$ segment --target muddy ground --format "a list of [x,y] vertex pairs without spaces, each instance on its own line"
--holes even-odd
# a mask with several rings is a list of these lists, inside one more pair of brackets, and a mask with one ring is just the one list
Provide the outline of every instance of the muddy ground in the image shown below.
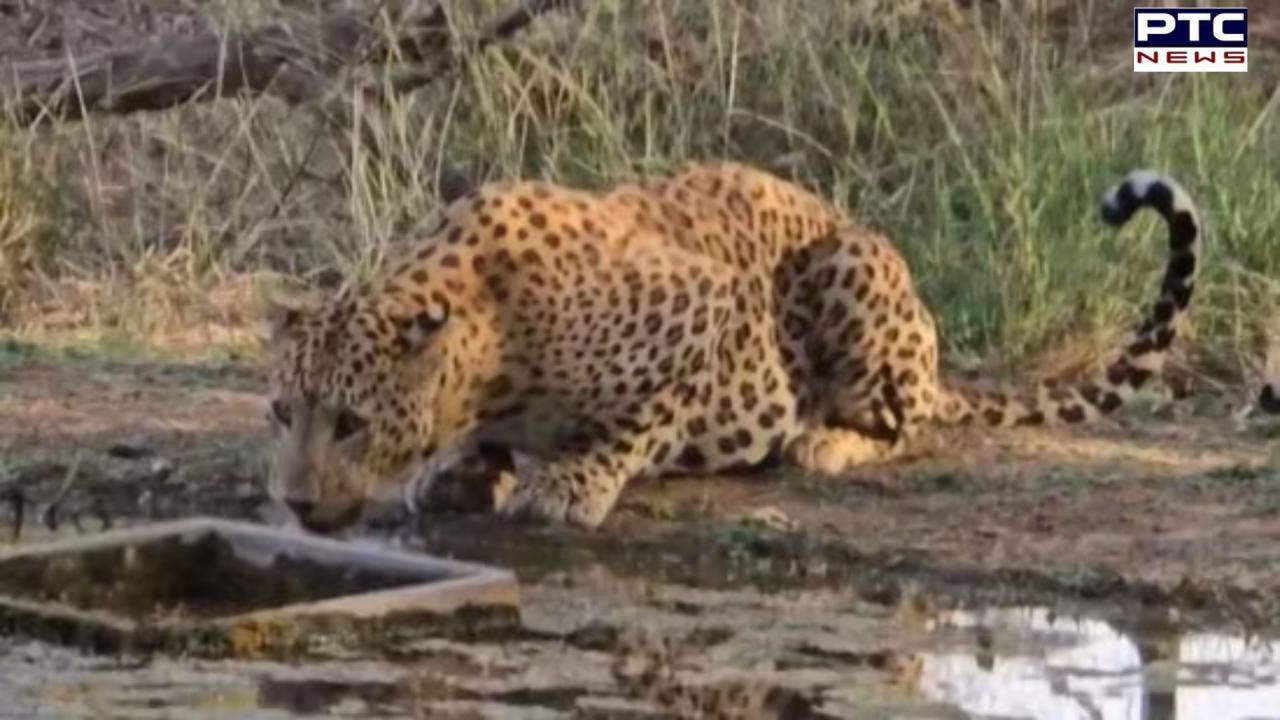
[[[1266,451],[1270,426],[1237,416],[1234,398],[1199,396],[1170,405],[1152,400],[1124,412],[1119,420],[1081,431],[946,431],[929,439],[903,461],[824,481],[784,469],[743,477],[693,478],[636,484],[599,532],[506,526],[484,517],[421,517],[405,536],[413,548],[511,567],[524,585],[524,624],[531,634],[464,642],[456,639],[364,657],[293,663],[199,663],[160,658],[128,665],[16,639],[0,644],[0,694],[23,699],[37,716],[266,717],[350,712],[361,717],[665,717],[632,702],[636,693],[611,668],[637,651],[637,635],[674,644],[662,661],[676,672],[666,682],[686,686],[736,682],[799,693],[760,717],[964,717],[921,685],[920,651],[938,648],[937,624],[965,608],[1040,607],[1091,618],[1130,638],[1146,663],[1180,633],[1209,629],[1267,635],[1278,625],[1280,476]],[[59,357],[14,345],[0,364],[0,453],[4,496],[27,500],[21,542],[118,525],[199,514],[279,521],[262,485],[264,380],[248,363],[194,364]],[[959,637],[979,658],[992,644],[984,631]],[[52,529],[40,513],[65,490]],[[0,511],[5,536],[14,529],[14,502]]]

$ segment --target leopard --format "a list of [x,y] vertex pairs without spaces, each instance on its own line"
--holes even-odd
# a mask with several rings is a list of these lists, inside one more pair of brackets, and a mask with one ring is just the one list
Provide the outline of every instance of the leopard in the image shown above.
[[671,170],[586,190],[542,179],[498,179],[475,186],[443,208],[415,241],[405,241],[374,276],[327,292],[308,287],[267,300],[271,362],[269,494],[313,533],[336,533],[354,525],[374,499],[397,496],[415,512],[432,480],[479,458],[496,458],[512,481],[482,509],[509,520],[598,529],[633,479],[738,472],[785,463],[822,476],[839,477],[873,463],[893,461],[929,427],[971,424],[989,428],[1082,424],[1117,411],[1162,369],[1191,307],[1202,239],[1199,210],[1179,181],[1156,170],[1132,170],[1104,194],[1101,220],[1118,229],[1144,208],[1158,212],[1168,233],[1168,256],[1155,300],[1110,358],[1071,378],[1019,383],[942,376],[937,325],[901,253],[884,233],[865,226],[799,182],[746,163],[725,160],[687,163]]

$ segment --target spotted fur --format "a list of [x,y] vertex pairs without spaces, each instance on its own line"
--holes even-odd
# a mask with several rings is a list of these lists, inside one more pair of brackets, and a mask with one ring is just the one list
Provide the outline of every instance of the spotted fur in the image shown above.
[[448,207],[438,228],[395,260],[379,279],[309,306],[276,309],[273,415],[277,438],[271,488],[313,530],[330,530],[350,524],[377,489],[414,477],[429,486],[442,470],[495,446],[508,455],[517,481],[511,493],[494,496],[495,509],[508,516],[595,526],[605,519],[627,481],[638,476],[748,468],[778,457],[827,474],[893,455],[928,422],[980,422],[995,426],[1082,422],[1113,410],[1160,369],[1194,290],[1200,229],[1192,201],[1174,181],[1149,172],[1134,172],[1105,197],[1103,218],[1122,225],[1141,207],[1153,207],[1168,221],[1171,252],[1158,300],[1119,356],[1096,377],[1073,386],[1046,385],[1025,393],[985,393],[939,380],[936,328],[901,256],[887,238],[856,225],[829,203],[797,185],[741,164],[692,165],[675,174],[592,193],[536,181],[494,183],[474,189]]

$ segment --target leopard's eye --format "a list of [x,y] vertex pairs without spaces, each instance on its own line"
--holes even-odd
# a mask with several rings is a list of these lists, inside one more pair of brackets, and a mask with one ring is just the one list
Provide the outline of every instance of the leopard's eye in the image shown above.
[[288,403],[283,400],[277,399],[271,402],[271,408],[272,414],[276,421],[285,427],[291,426],[291,411]]
[[368,424],[366,420],[353,412],[349,410],[343,410],[338,415],[335,422],[334,433],[334,441],[340,442],[354,435],[365,428]]

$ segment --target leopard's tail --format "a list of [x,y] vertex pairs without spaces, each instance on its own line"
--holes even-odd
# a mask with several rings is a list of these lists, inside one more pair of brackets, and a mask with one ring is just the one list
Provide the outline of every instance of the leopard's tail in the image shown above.
[[1145,319],[1128,340],[1119,356],[1099,371],[1073,385],[1047,381],[1028,393],[991,392],[955,383],[943,389],[935,407],[935,420],[948,424],[961,424],[976,421],[995,427],[1018,425],[1075,424],[1087,422],[1113,411],[1130,399],[1150,378],[1161,372],[1184,315],[1188,312],[1197,274],[1202,230],[1197,209],[1187,192],[1172,178],[1150,170],[1135,170],[1103,197],[1102,218],[1112,226],[1123,226],[1140,208],[1149,207],[1160,213],[1168,226],[1170,254],[1157,299]]

